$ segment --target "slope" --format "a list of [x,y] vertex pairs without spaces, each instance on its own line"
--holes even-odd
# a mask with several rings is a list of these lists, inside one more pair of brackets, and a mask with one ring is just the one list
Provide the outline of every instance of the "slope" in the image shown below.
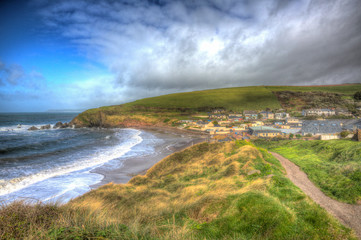
[[32,207],[22,207],[19,203],[0,209],[0,216],[7,221],[0,221],[0,232],[4,233],[1,238],[9,239],[13,237],[35,239],[194,239],[356,239],[353,233],[342,225],[308,197],[287,178],[279,162],[268,152],[242,140],[238,142],[210,144],[206,143],[199,144],[169,156],[151,168],[145,176],[135,176],[128,184],[107,184],[80,197],[61,207],[43,205]]
[[173,125],[177,120],[188,118],[195,115],[209,112],[215,109],[222,109],[229,112],[241,112],[244,110],[262,110],[269,109],[274,110],[282,108],[289,110],[299,110],[305,107],[310,107],[310,101],[316,102],[311,107],[324,107],[325,103],[331,107],[345,107],[355,111],[356,106],[351,97],[355,91],[361,90],[361,84],[355,84],[351,85],[325,86],[304,87],[290,86],[266,86],[244,87],[217,89],[182,93],[178,93],[143,99],[124,104],[87,110],[74,119],[72,123],[78,126],[101,127],[124,127],[143,126],[166,125]]

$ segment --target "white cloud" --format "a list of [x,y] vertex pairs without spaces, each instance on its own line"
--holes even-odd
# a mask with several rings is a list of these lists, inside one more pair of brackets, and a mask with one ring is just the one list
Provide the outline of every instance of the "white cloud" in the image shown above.
[[145,1],[108,1],[96,2],[64,0],[45,4],[39,12],[49,26],[61,32],[63,36],[72,40],[86,56],[107,66],[113,75],[104,80],[100,75],[84,85],[75,87],[71,95],[82,94],[80,102],[93,101],[94,105],[114,103],[165,93],[211,88],[248,85],[297,84],[329,84],[349,82],[360,82],[361,48],[361,2],[357,0],[303,1],[286,1],[282,0],[264,1],[209,0],[189,1],[158,1],[163,4],[152,4]]

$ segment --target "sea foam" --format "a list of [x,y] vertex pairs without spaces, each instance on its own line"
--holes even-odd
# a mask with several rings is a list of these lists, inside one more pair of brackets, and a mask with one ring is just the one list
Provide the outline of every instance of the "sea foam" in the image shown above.
[[[121,140],[122,130],[115,132],[114,137],[119,139],[119,144],[115,146],[104,148],[97,151],[88,156],[84,156],[69,164],[62,166],[57,166],[51,169],[44,170],[39,172],[35,173],[29,175],[11,179],[5,181],[3,180],[0,181],[0,196],[6,195],[25,188],[35,183],[54,177],[85,169],[93,169],[100,166],[105,163],[111,160],[119,158],[128,152],[136,145],[142,142],[143,140],[140,135],[141,131],[132,129],[127,131],[132,131],[132,134],[128,140],[124,142],[124,139]],[[77,156],[69,156],[70,158]]]

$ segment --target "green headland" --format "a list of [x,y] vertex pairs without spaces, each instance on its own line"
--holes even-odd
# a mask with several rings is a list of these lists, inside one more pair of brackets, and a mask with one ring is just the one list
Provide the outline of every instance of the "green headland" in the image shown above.
[[179,93],[172,94],[138,100],[133,102],[117,105],[97,108],[88,110],[82,113],[71,122],[77,126],[98,127],[126,127],[149,126],[174,126],[178,120],[194,117],[210,112],[215,109],[222,109],[228,112],[241,112],[244,110],[284,109],[292,114],[295,114],[304,108],[345,108],[352,112],[355,111],[355,105],[352,99],[352,95],[356,92],[361,90],[361,84],[344,84],[346,85],[323,86],[266,86],[244,87],[229,88]]

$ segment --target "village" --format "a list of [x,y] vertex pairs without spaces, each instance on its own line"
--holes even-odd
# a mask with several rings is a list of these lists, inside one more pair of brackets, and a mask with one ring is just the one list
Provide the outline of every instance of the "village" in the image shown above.
[[274,111],[268,109],[263,111],[246,110],[241,113],[227,112],[222,109],[216,109],[206,115],[195,117],[191,119],[181,120],[178,123],[180,128],[209,133],[208,141],[221,141],[244,140],[261,138],[284,139],[328,140],[346,138],[355,138],[360,142],[361,130],[361,120],[346,109],[304,109],[295,116],[294,111],[291,116],[287,111],[281,109]]

